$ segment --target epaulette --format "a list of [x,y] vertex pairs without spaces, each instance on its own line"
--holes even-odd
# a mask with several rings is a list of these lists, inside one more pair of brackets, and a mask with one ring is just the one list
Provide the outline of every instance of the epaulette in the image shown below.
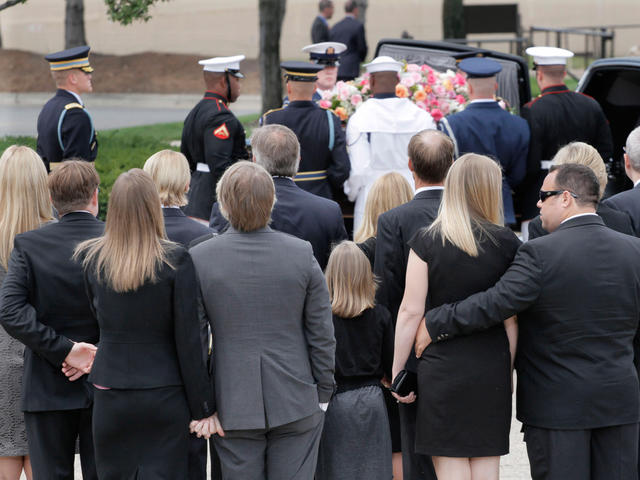
[[64,110],[69,110],[75,108],[85,109],[84,108],[84,106],[79,103],[75,102],[71,102],[73,103],[66,104],[64,108],[66,109]]
[[267,115],[276,111],[279,111],[284,109],[286,107],[278,107],[280,108],[271,109],[264,113],[263,116],[263,117]]

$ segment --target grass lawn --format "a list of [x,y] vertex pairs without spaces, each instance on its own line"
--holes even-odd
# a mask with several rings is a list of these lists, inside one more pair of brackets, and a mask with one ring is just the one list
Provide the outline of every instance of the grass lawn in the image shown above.
[[[100,195],[100,217],[104,218],[109,194],[114,181],[121,172],[137,167],[141,168],[148,157],[160,150],[165,149],[180,150],[176,147],[170,147],[170,142],[181,138],[182,122],[168,123],[101,131],[98,133],[99,151],[96,167],[100,175],[101,180]],[[36,137],[5,137],[0,139],[0,152],[4,151],[8,146],[15,144],[26,145],[36,149]],[[247,136],[257,125],[258,115],[247,115],[239,118],[247,131]]]

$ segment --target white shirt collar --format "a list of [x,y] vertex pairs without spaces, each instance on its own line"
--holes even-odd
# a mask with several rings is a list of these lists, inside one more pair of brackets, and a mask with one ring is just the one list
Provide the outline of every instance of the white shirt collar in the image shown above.
[[169,209],[167,208],[179,209],[180,207],[176,205],[171,205],[167,206],[163,205],[160,207],[164,209],[166,208]]
[[638,180],[634,183],[634,189],[639,183],[640,185],[640,179]]
[[84,106],[84,105],[81,98],[77,93],[67,90],[64,90],[71,94],[77,99],[78,103],[79,103]]
[[493,103],[497,101],[494,99],[488,99],[482,98],[484,99],[475,99],[470,101],[469,104],[476,103]]
[[567,218],[560,223],[562,224],[572,219],[578,218],[579,217],[592,215],[595,216],[599,216],[595,213],[584,213],[580,214],[577,214]]
[[442,190],[445,188],[442,186],[428,186],[424,187],[421,187],[417,189],[416,188],[415,195],[416,195],[421,192],[425,191],[438,190]]

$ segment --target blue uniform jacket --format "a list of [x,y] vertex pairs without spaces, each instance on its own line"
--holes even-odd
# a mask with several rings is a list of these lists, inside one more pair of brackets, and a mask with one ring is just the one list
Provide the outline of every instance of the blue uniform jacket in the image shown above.
[[[271,228],[294,236],[311,243],[316,260],[323,270],[326,266],[332,245],[348,239],[340,208],[336,202],[309,193],[297,187],[291,179],[282,177],[274,177],[276,200],[272,213]],[[222,234],[228,227],[228,222],[221,214],[216,201],[211,212],[210,227]]]
[[512,194],[512,190],[523,180],[526,172],[530,133],[528,125],[525,120],[502,109],[497,102],[469,103],[463,111],[445,118],[439,123],[439,128],[453,139],[456,147],[456,158],[466,153],[474,153],[488,156],[498,161],[503,169],[503,206],[506,225],[515,223],[515,217]]

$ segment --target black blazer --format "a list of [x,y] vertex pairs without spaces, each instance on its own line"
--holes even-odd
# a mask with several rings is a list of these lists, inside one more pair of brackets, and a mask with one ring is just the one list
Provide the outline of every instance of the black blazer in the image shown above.
[[[378,220],[374,268],[374,272],[380,282],[376,297],[376,302],[386,307],[391,314],[394,325],[396,321],[398,312],[404,292],[406,269],[410,248],[407,243],[419,229],[429,226],[436,219],[442,196],[442,189],[420,191],[411,201],[382,214]],[[416,361],[414,355],[410,355],[407,365],[408,370],[416,371]]]
[[[600,203],[595,211],[602,219],[604,224],[608,227],[618,232],[630,235],[635,235],[630,216],[625,212],[616,210],[605,204]],[[549,234],[542,226],[541,219],[539,215],[529,223],[529,240],[543,236]]]
[[178,208],[166,208],[162,208],[166,233],[169,240],[176,242],[187,248],[192,241],[197,238],[212,232],[212,230],[204,225],[188,217]]
[[344,43],[348,49],[341,55],[338,76],[338,80],[351,80],[358,76],[360,72],[360,63],[365,59],[368,49],[365,36],[364,25],[356,19],[350,16],[346,16],[345,18],[334,25],[331,29],[329,34],[331,41]]
[[91,300],[91,308],[100,326],[101,342],[88,380],[95,384],[107,387],[123,389],[147,389],[160,387],[184,385],[192,418],[199,419],[209,416],[215,411],[212,389],[202,355],[197,297],[198,288],[192,258],[183,247],[175,247],[168,255],[168,261],[174,268],[165,263],[158,273],[158,280],[154,283],[148,282],[133,292],[117,292],[97,279],[92,268],[88,268],[85,274],[87,294]]
[[555,232],[523,244],[510,267],[494,287],[458,303],[440,306],[426,312],[426,326],[434,342],[486,329],[518,313],[519,336],[516,366],[518,373],[517,400],[517,418],[526,425],[550,429],[588,429],[639,422],[640,414],[638,374],[634,362],[634,340],[638,332],[640,303],[640,239],[611,230],[596,216],[581,216],[561,224]]
[[603,204],[612,208],[626,213],[630,216],[636,236],[640,236],[640,184],[631,189],[617,194],[603,201]]
[[319,15],[315,17],[315,18],[312,24],[311,31],[311,35],[312,43],[316,43],[325,42],[329,41],[329,27],[327,21],[323,19],[324,18]]
[[[298,238],[310,242],[315,256],[318,263],[323,271],[326,266],[332,246],[348,238],[340,208],[336,202],[310,193],[300,188],[290,178],[274,177],[276,200],[272,213],[270,227],[275,230],[290,234]],[[220,234],[228,229],[228,223],[219,210],[216,202],[211,211],[210,226]]]
[[74,212],[63,216],[60,221],[16,236],[7,274],[0,295],[0,322],[9,334],[25,344],[24,367],[22,390],[22,409],[31,412],[78,409],[90,407],[92,402],[91,390],[86,386],[86,376],[71,383],[61,371],[61,365],[71,349],[73,341],[96,344],[99,339],[98,325],[91,312],[89,301],[84,294],[84,280],[81,266],[70,259],[78,242],[99,236],[103,233],[104,224],[87,212]]

